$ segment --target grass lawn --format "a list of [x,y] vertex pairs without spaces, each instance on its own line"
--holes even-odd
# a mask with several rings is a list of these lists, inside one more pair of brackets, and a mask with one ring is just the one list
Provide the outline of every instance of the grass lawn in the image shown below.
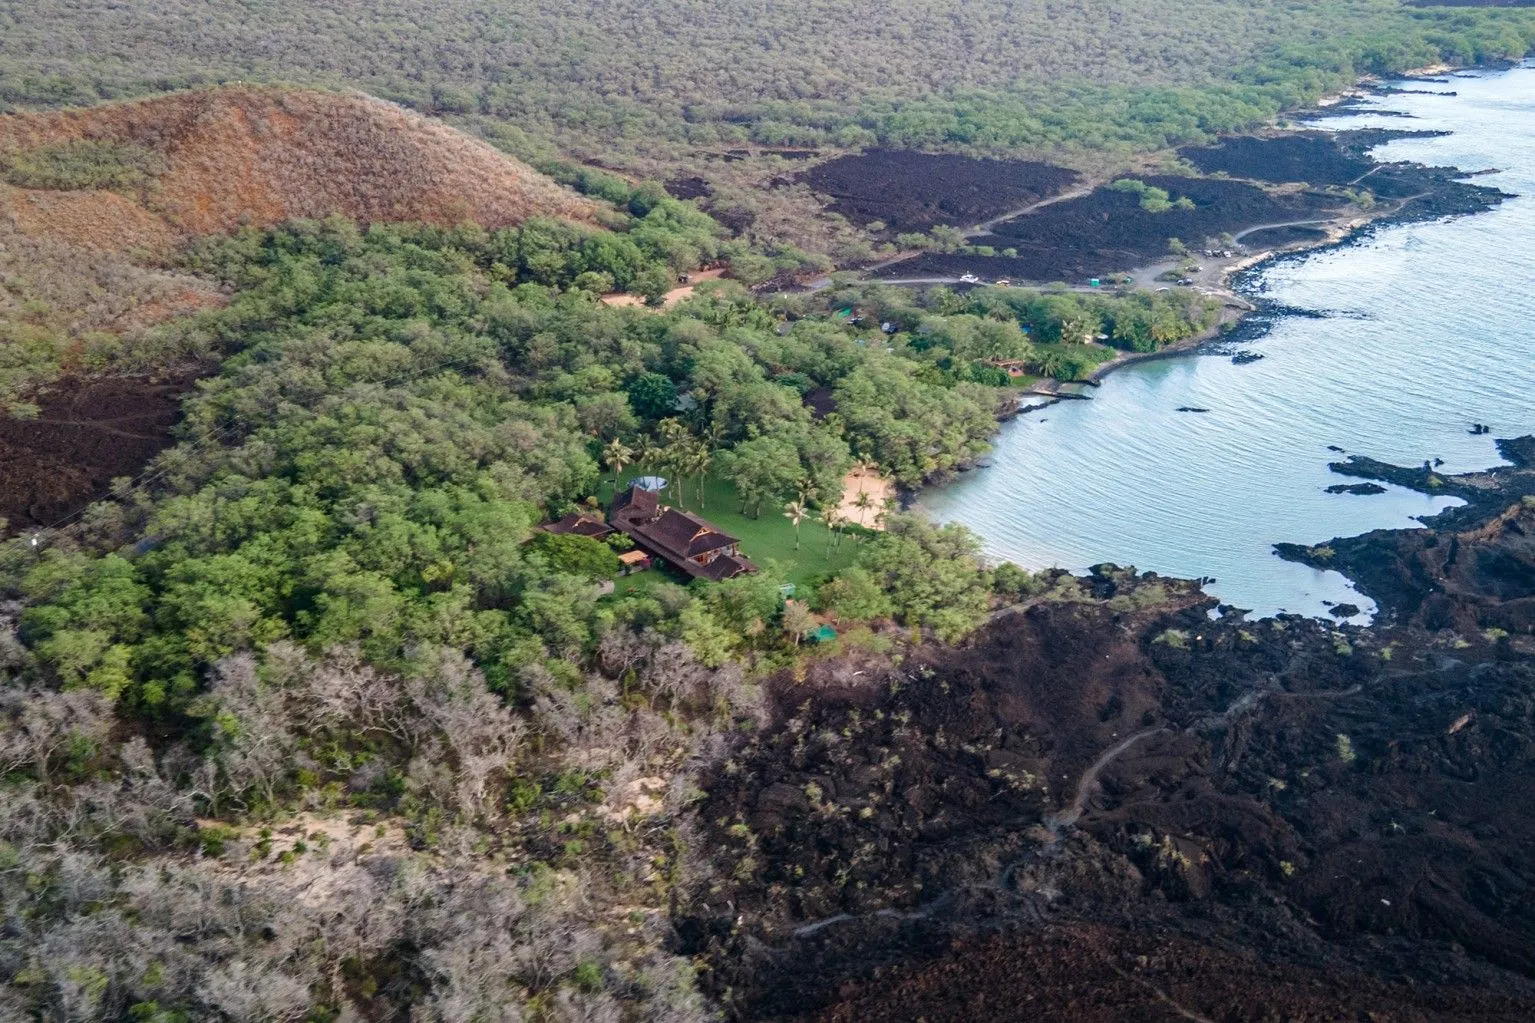
[[[805,520],[800,527],[800,546],[796,551],[795,529],[783,513],[781,506],[764,502],[760,518],[754,519],[740,513],[740,501],[729,482],[711,476],[704,485],[704,506],[700,508],[695,481],[687,480],[685,500],[679,498],[678,488],[668,488],[661,503],[693,511],[740,541],[741,552],[761,568],[800,586],[812,583],[852,563],[858,552],[860,541],[844,533],[839,546],[827,547],[831,532],[818,520]],[[653,571],[618,580],[618,593],[654,584],[639,580],[660,576],[661,572]],[[598,496],[606,505],[611,501],[612,487],[605,481]],[[652,473],[647,470],[630,468],[621,476],[625,480]]]
[[658,565],[647,571],[619,577],[614,581],[614,596],[622,596],[633,593],[643,593],[659,583],[668,581],[683,582],[680,574],[674,580],[671,572]]

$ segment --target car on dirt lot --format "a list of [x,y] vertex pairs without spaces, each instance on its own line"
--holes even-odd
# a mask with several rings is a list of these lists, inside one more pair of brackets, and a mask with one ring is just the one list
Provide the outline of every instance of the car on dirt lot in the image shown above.
[[972,273],[964,273],[959,278],[959,282],[970,284],[979,283],[980,279],[979,277]]

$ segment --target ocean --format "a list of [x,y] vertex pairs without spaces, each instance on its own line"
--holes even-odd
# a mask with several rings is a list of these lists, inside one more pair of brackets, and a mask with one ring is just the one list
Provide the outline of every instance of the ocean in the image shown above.
[[[1487,214],[1376,228],[1352,244],[1273,262],[1244,278],[1243,288],[1274,303],[1314,315],[1280,315],[1266,335],[1238,346],[1264,358],[1237,365],[1230,346],[1217,343],[1198,354],[1132,365],[1108,377],[1088,401],[1063,402],[1004,424],[984,467],[922,493],[917,505],[937,520],[962,522],[980,534],[987,556],[1035,569],[1058,566],[1078,571],[1105,561],[1179,577],[1214,577],[1207,591],[1260,617],[1282,612],[1324,615],[1334,603],[1354,603],[1368,621],[1374,606],[1341,575],[1282,561],[1272,551],[1277,541],[1312,545],[1378,528],[1408,528],[1454,502],[1393,487],[1378,495],[1327,494],[1330,484],[1358,482],[1329,472],[1327,462],[1343,457],[1331,447],[1408,466],[1442,458],[1441,472],[1463,472],[1499,463],[1492,439],[1535,432],[1535,65],[1456,74],[1445,83],[1398,82],[1415,92],[1375,95],[1350,114],[1318,122],[1327,129],[1381,127],[1452,132],[1444,137],[1391,141],[1375,157],[1491,172],[1474,180],[1517,195]],[[1492,427],[1484,436],[1470,432],[1476,422]]]

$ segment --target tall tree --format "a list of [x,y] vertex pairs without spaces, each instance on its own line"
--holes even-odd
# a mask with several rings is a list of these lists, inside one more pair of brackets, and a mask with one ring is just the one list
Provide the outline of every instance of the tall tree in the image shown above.
[[855,507],[859,509],[859,525],[864,526],[868,510],[874,506],[874,502],[871,494],[866,490],[860,489],[853,503]]
[[792,637],[796,646],[815,629],[816,623],[812,613],[806,605],[798,601],[789,601],[785,605],[782,617],[782,627],[785,633]]
[[685,502],[683,476],[690,471],[691,435],[685,424],[677,417],[668,417],[657,423],[657,434],[659,438],[659,459],[666,472],[667,484],[679,502]]
[[688,464],[690,471],[696,479],[699,509],[703,511],[706,507],[705,494],[706,490],[705,486],[709,470],[714,460],[714,453],[706,443],[698,442],[692,447]]
[[840,547],[841,532],[846,520],[838,506],[830,506],[823,512],[823,519],[828,528],[827,547],[827,554],[832,548],[834,540]]
[[816,499],[819,493],[814,478],[808,474],[801,477],[796,483],[797,500],[802,503],[807,503]]
[[645,437],[640,440],[635,450],[635,466],[651,470],[658,468],[662,453],[661,449],[651,438]]
[[795,546],[796,551],[800,549],[801,529],[802,522],[813,514],[800,499],[786,504],[784,513],[794,526],[796,539]]
[[743,442],[722,454],[720,459],[722,472],[735,486],[742,500],[742,513],[759,515],[764,500],[780,499],[792,493],[801,473],[797,450],[791,442],[776,436],[766,435]]
[[613,483],[615,494],[617,491],[619,477],[624,467],[632,462],[635,454],[634,450],[625,445],[620,438],[615,438],[604,448],[603,455],[604,461],[609,470],[613,473]]

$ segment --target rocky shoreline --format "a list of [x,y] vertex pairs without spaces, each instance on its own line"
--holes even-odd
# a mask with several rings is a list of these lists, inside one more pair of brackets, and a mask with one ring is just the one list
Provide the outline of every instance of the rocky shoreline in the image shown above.
[[[1486,213],[1513,196],[1494,188],[1473,184],[1466,180],[1482,173],[1406,162],[1372,165],[1368,155],[1377,146],[1400,139],[1444,136],[1447,132],[1369,128],[1327,134],[1340,153],[1369,170],[1363,176],[1380,197],[1393,204],[1374,213],[1348,212],[1320,225],[1320,238],[1302,238],[1212,267],[1208,293],[1226,303],[1220,324],[1193,337],[1154,352],[1125,352],[1096,368],[1081,384],[1094,387],[1120,368],[1138,363],[1198,353],[1212,342],[1252,340],[1267,332],[1274,314],[1304,310],[1280,310],[1247,284],[1285,259],[1305,259],[1317,253],[1360,243],[1378,228]],[[1019,411],[1035,411],[1072,394],[1059,392],[1060,382],[1044,381],[1024,393],[1022,401],[1047,399]],[[1236,136],[1227,142],[1277,143],[1315,138],[1316,132],[1281,131],[1267,136]],[[1347,115],[1351,109],[1336,107],[1316,112],[1315,117]],[[1136,270],[1140,276],[1162,264]],[[1389,93],[1388,88],[1376,87],[1370,91]]]
[[959,647],[915,649],[906,660],[870,654],[821,663],[801,685],[785,679],[774,692],[775,720],[711,771],[699,819],[717,856],[673,914],[681,945],[707,964],[703,982],[742,1019],[1013,1020],[1026,1002],[1030,1019],[1527,1019],[1535,1013],[1535,870],[1524,851],[1535,838],[1535,635],[1535,437],[1502,442],[1509,467],[1431,481],[1424,471],[1353,459],[1338,465],[1351,476],[1441,488],[1468,499],[1423,530],[1384,531],[1334,543],[1328,566],[1353,573],[1388,613],[1367,629],[1289,615],[1252,623],[1185,583],[1104,565],[1080,581],[1060,572],[1045,591]]
[[[1535,436],[1498,441],[1506,466],[1456,475],[1351,456],[1331,463],[1349,493],[1397,485],[1464,501],[1410,530],[1382,530],[1307,547],[1277,545],[1279,556],[1347,574],[1381,609],[1368,628],[1287,614],[1253,623],[1188,582],[1103,564],[1081,579],[1059,570],[962,645],[848,653],[771,685],[771,720],[706,766],[697,823],[711,860],[690,865],[671,917],[679,950],[698,958],[702,985],[738,1020],[924,1019],[929,1021],[1259,1019],[1530,1020],[1535,1008],[1535,740]],[[1416,168],[1444,188],[1440,199],[1401,205],[1375,224],[1464,213],[1502,200],[1447,169]],[[1259,300],[1257,311],[1220,337],[1227,345],[1260,335],[1284,309]],[[1357,242],[1358,230],[1327,245]],[[1416,187],[1405,169],[1392,180]]]
[[[1312,546],[1275,544],[1278,556],[1314,567],[1340,571],[1376,602],[1387,619],[1444,622],[1454,602],[1445,595],[1470,589],[1498,594],[1500,607],[1472,625],[1460,620],[1460,627],[1497,628],[1517,636],[1535,626],[1535,502],[1527,496],[1535,493],[1535,436],[1496,441],[1499,454],[1510,464],[1458,475],[1440,474],[1430,463],[1419,467],[1400,467],[1357,455],[1328,466],[1337,475],[1393,485],[1432,495],[1457,497],[1465,502],[1424,520],[1424,530],[1377,530]],[[1498,541],[1491,556],[1484,550],[1494,533]]]

